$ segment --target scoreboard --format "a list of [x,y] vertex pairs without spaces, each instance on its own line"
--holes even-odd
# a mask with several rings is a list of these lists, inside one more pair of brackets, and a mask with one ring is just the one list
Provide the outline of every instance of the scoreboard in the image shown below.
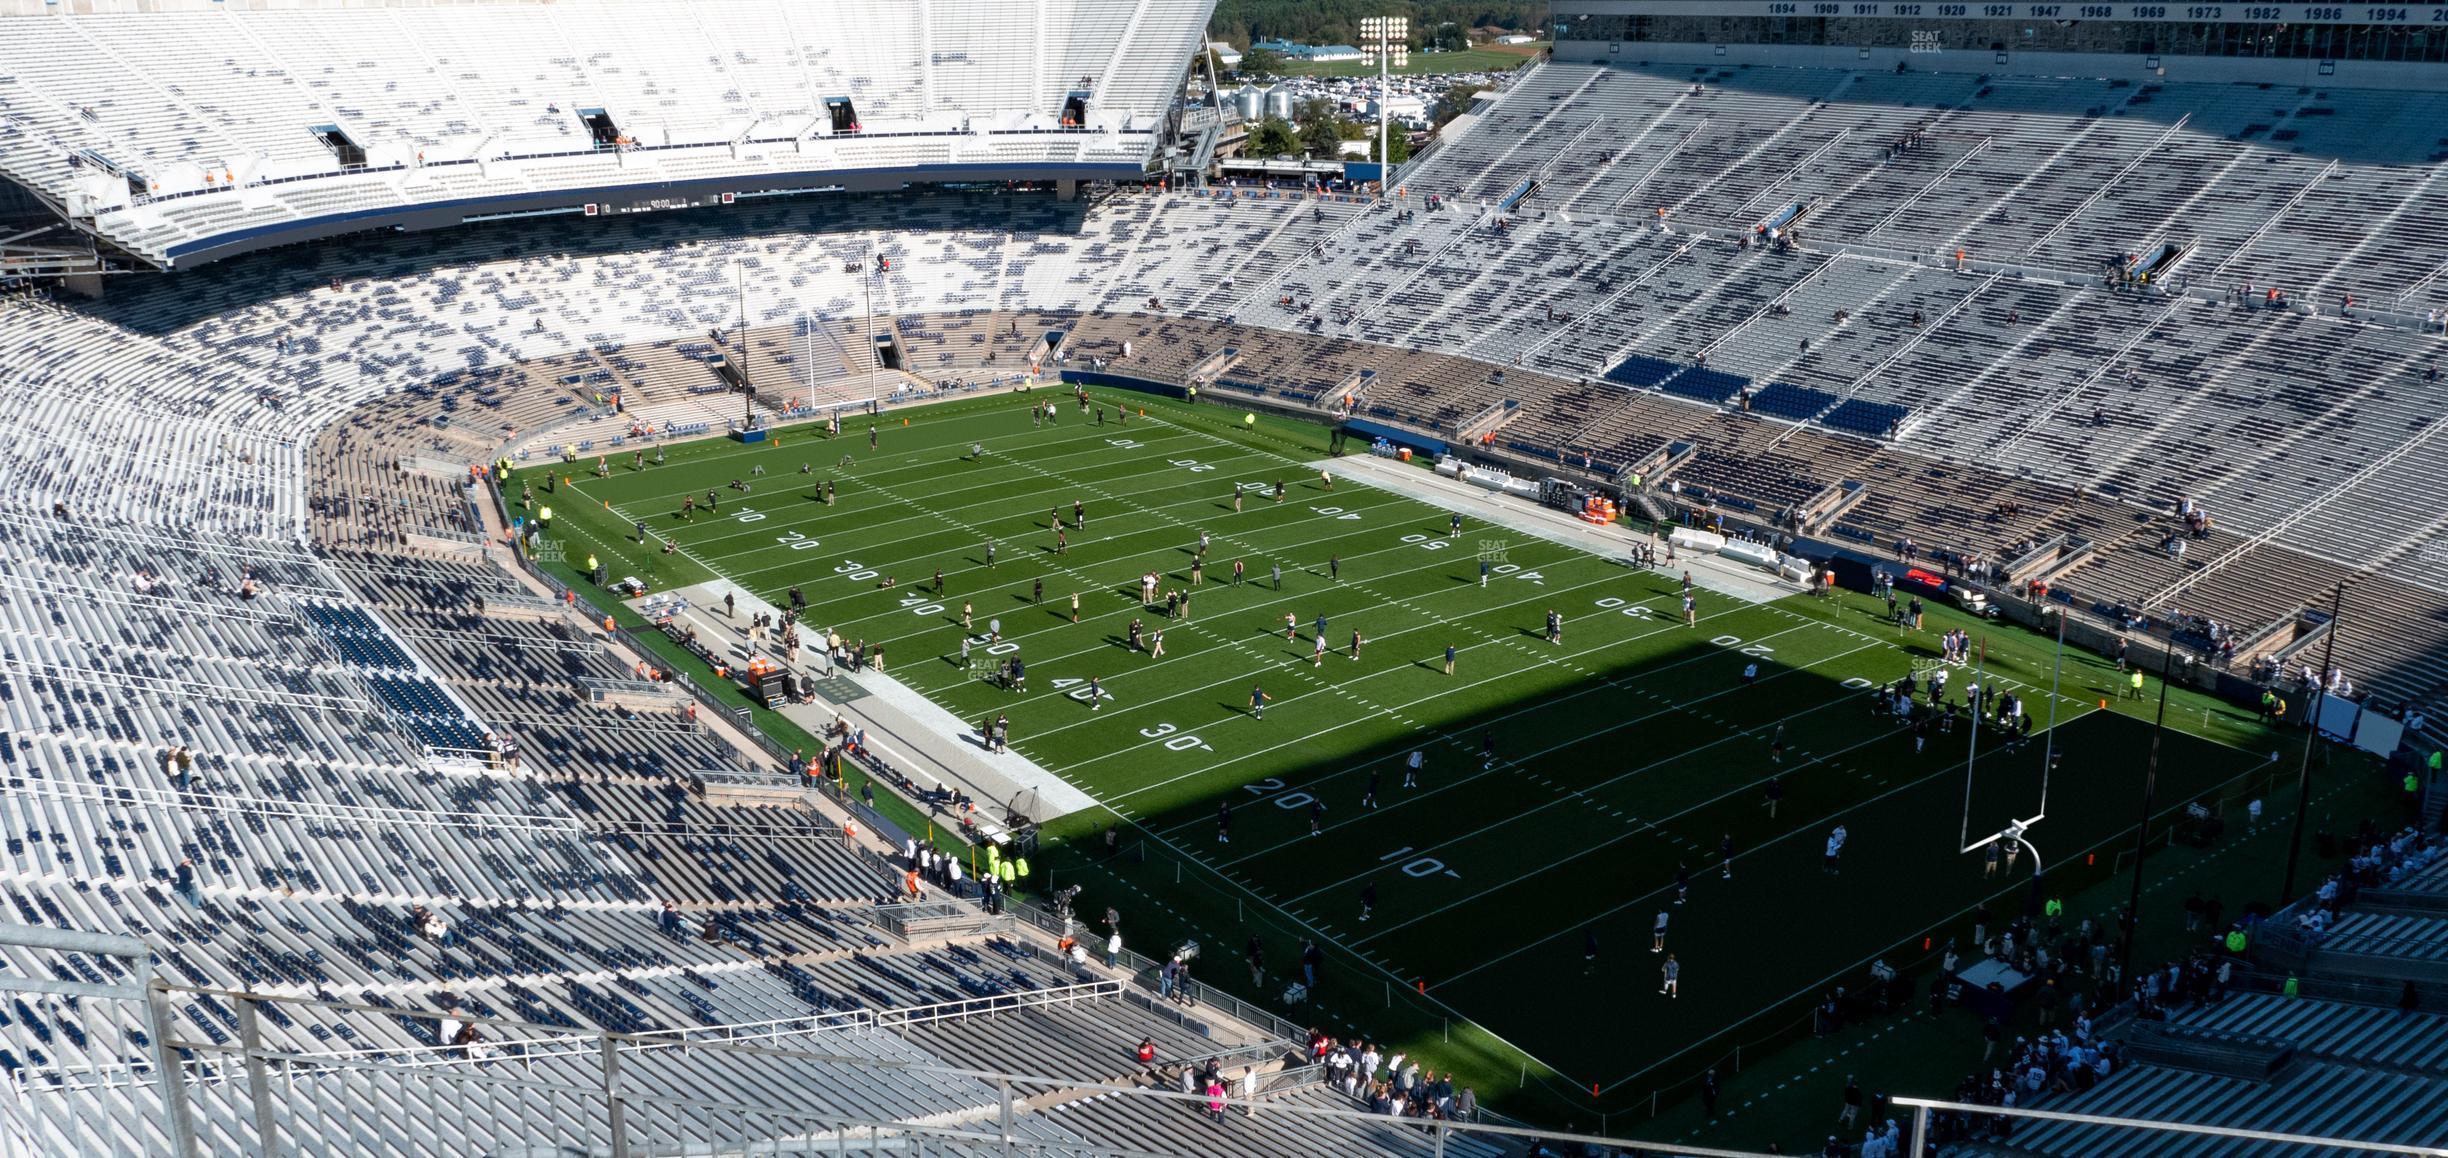
[[2047,0],[1709,0],[1565,0],[1557,5],[1560,20],[1566,12],[1610,15],[1751,18],[1879,18],[1929,20],[2123,21],[2128,22],[2367,25],[2448,29],[2448,4],[2431,2],[2390,4],[2058,2]]

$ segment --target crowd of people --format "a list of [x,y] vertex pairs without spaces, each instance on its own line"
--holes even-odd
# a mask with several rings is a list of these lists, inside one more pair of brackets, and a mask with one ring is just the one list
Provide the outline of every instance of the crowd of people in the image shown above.
[[1318,1029],[1311,1030],[1307,1050],[1310,1064],[1323,1067],[1330,1087],[1365,1105],[1371,1113],[1400,1118],[1470,1122],[1478,1118],[1476,1089],[1466,1086],[1457,1089],[1450,1074],[1441,1076],[1400,1051],[1382,1054],[1374,1043],[1356,1037],[1340,1041]]
[[2294,926],[2309,946],[2320,943],[2343,910],[2362,889],[2394,887],[2448,856],[2448,837],[2408,826],[2392,834],[2383,834],[2377,825],[2367,821],[2355,836],[2344,869],[2328,876],[2294,918]]

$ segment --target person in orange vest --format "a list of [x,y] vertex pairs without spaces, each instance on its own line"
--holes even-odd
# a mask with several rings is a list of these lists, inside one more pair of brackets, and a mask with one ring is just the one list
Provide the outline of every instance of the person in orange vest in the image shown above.
[[914,868],[907,871],[905,877],[906,888],[909,895],[914,901],[922,895],[918,871]]

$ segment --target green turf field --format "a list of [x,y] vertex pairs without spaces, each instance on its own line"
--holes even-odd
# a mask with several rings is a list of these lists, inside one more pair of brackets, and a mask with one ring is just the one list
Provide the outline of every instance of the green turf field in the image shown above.
[[[2155,701],[2117,701],[2118,677],[2097,657],[2068,656],[2062,698],[2051,703],[2048,641],[1934,608],[1920,632],[1893,628],[1866,596],[1746,604],[1702,590],[1693,627],[1682,623],[1677,579],[1475,522],[1451,536],[1447,511],[1346,480],[1327,492],[1307,463],[1324,455],[1324,430],[1207,407],[1106,396],[1101,427],[1064,400],[1059,424],[1036,428],[1026,407],[1044,394],[966,400],[878,419],[847,422],[838,441],[798,429],[761,448],[714,440],[669,448],[669,463],[589,478],[590,459],[552,494],[564,551],[668,588],[724,574],[781,606],[800,587],[809,625],[884,646],[889,672],[967,721],[1007,714],[1014,748],[1097,797],[1126,828],[1125,856],[1102,858],[1102,812],[1054,826],[1073,846],[1046,863],[1089,889],[1084,912],[1119,906],[1136,948],[1197,937],[1207,979],[1271,1001],[1310,938],[1328,955],[1310,1018],[1416,1044],[1495,1091],[1523,1074],[1550,1091],[1680,1080],[1687,1048],[1739,1032],[1988,902],[2003,913],[2029,890],[1983,874],[1959,841],[2042,811],[2044,731],[2019,751],[1986,734],[1974,778],[1964,772],[1972,728],[1928,736],[1921,751],[1861,691],[1935,655],[1938,631],[1971,625],[1983,639],[1986,679],[2018,690],[2063,755],[2033,839],[2050,863],[2110,862],[2136,817]],[[2268,743],[2240,712],[2182,693],[2160,751],[2158,806],[2163,812],[2265,764]],[[959,662],[964,604],[978,633],[1000,620],[1003,650],[1027,661],[1026,692],[993,688]],[[1140,606],[1139,576],[1194,593],[1187,618]],[[1664,997],[1650,928],[1664,909],[1682,994]],[[1125,645],[1132,619],[1165,633],[1161,659]],[[1269,978],[1254,988],[1239,961],[1248,938],[1261,938]],[[1838,873],[1823,872],[1823,840],[1841,822],[1850,832]],[[1057,554],[1052,516],[1068,522],[1076,500],[1088,517]],[[1190,574],[1201,532],[1212,536],[1201,585]],[[1426,765],[1418,787],[1401,786],[1413,750]],[[1547,610],[1563,615],[1562,643],[1544,638]],[[1678,867],[1691,875],[1688,903],[1673,903]],[[1764,792],[1772,774],[1784,793],[1772,816]]]

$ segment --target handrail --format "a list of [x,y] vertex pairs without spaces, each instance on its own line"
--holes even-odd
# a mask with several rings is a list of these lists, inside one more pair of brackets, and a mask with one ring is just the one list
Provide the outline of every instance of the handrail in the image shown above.
[[[1219,1067],[1246,1057],[1261,1061],[1269,1053],[1280,1055],[1291,1052],[1300,1043],[1278,1038],[1245,1043],[1205,1053],[1173,1058],[1167,1064],[1180,1068],[1197,1069],[1209,1063],[1218,1063]],[[1316,1069],[1321,1067],[1303,1066],[1298,1069]]]
[[2440,1158],[2448,1153],[2448,1148],[2361,1140],[2346,1140],[2282,1132],[2151,1119],[1972,1104],[1905,1096],[1891,1098],[1893,1104],[1914,1109],[1914,1138],[1928,1140],[1929,1113],[1933,1111],[1959,1113],[1980,1118],[2008,1117],[2032,1121],[2115,1127],[2320,1148],[2328,1148]]
[[[579,682],[592,698],[597,700],[610,695],[649,695],[658,698],[685,699],[685,694],[661,681],[621,678],[582,677]],[[549,601],[538,599],[537,603],[549,605]]]
[[924,1005],[873,1011],[874,1024],[881,1029],[969,1017],[976,1014],[1071,1003],[1098,998],[1120,996],[1125,983],[1115,980],[1102,980],[1022,993],[973,997]]
[[707,1040],[721,1042],[756,1039],[770,1039],[788,1033],[813,1033],[845,1028],[872,1027],[875,1023],[874,1010],[852,1009],[791,1017],[709,1026],[689,1027],[677,1032],[682,1041],[673,1044],[684,1046],[700,1044]]
[[452,812],[251,797],[242,798],[201,791],[127,786],[89,791],[40,779],[30,779],[12,791],[35,796],[113,806],[151,805],[197,811],[242,812],[250,815],[309,821],[344,821],[436,827],[584,833],[591,823],[583,819],[536,814]]
[[[1031,1090],[1176,1101],[1194,1107],[1214,1100],[1210,1095],[1041,1074],[977,1069],[894,1058],[830,1054],[755,1045],[708,1043],[693,1048],[726,1050],[745,1056],[872,1068],[883,1072],[939,1076],[978,1082],[1002,1092],[993,1096],[1011,1112],[1022,1108]],[[1496,1140],[1578,1142],[1623,1148],[1640,1146],[1635,1140],[1573,1133],[1553,1133],[1517,1125],[1390,1117],[1360,1110],[1277,1102],[1267,1104],[1270,1113],[1380,1128],[1391,1125],[1417,1130],[1434,1138],[1469,1137]],[[605,1104],[609,1111],[633,1096],[620,1091],[613,1071],[604,1071],[601,1085],[578,1085],[545,1077],[502,1075],[480,1065],[400,1067],[365,1060],[330,1060],[319,1073],[368,1072],[415,1072],[439,1082],[529,1090]],[[652,1099],[655,1107],[686,1106],[729,1114],[826,1121],[835,1125],[935,1131],[987,1141],[1030,1142],[1018,1136],[964,1134],[956,1128],[656,1092]],[[253,1081],[256,1062],[287,1060],[287,1052],[226,1042],[180,1040],[166,1044],[197,1056],[182,1068],[231,1076],[244,1069]],[[164,986],[186,992],[211,993],[230,999],[268,1000],[325,1008],[347,1007],[397,1016],[401,1010],[301,999],[275,998],[224,991]],[[682,1043],[633,1034],[594,1030],[592,1038],[613,1046],[676,1047]],[[1679,1146],[1675,1152],[1700,1158],[1748,1158],[1743,1152]],[[1089,1152],[1073,1141],[1048,1142],[1068,1154]],[[476,1025],[525,1024],[473,1017],[461,1019]],[[1230,1107],[1251,1105],[1230,1091],[1222,1100]],[[215,1057],[236,1059],[237,1064],[213,1064]]]
[[465,761],[489,765],[500,755],[492,750],[441,746],[427,744],[422,747],[421,754],[427,759]]
[[[1305,1040],[1308,1030],[1264,1008],[1246,1002],[1234,995],[1190,979],[1183,983],[1190,986],[1193,999],[1217,1008],[1233,1019],[1256,1027],[1268,1035],[1295,1041]],[[1004,911],[1048,932],[1061,936],[1064,931],[1058,919],[1041,906],[1031,902],[1006,903]],[[1125,968],[1133,979],[1151,977],[1162,969],[1161,963],[1126,947],[1117,957],[1118,967]]]

